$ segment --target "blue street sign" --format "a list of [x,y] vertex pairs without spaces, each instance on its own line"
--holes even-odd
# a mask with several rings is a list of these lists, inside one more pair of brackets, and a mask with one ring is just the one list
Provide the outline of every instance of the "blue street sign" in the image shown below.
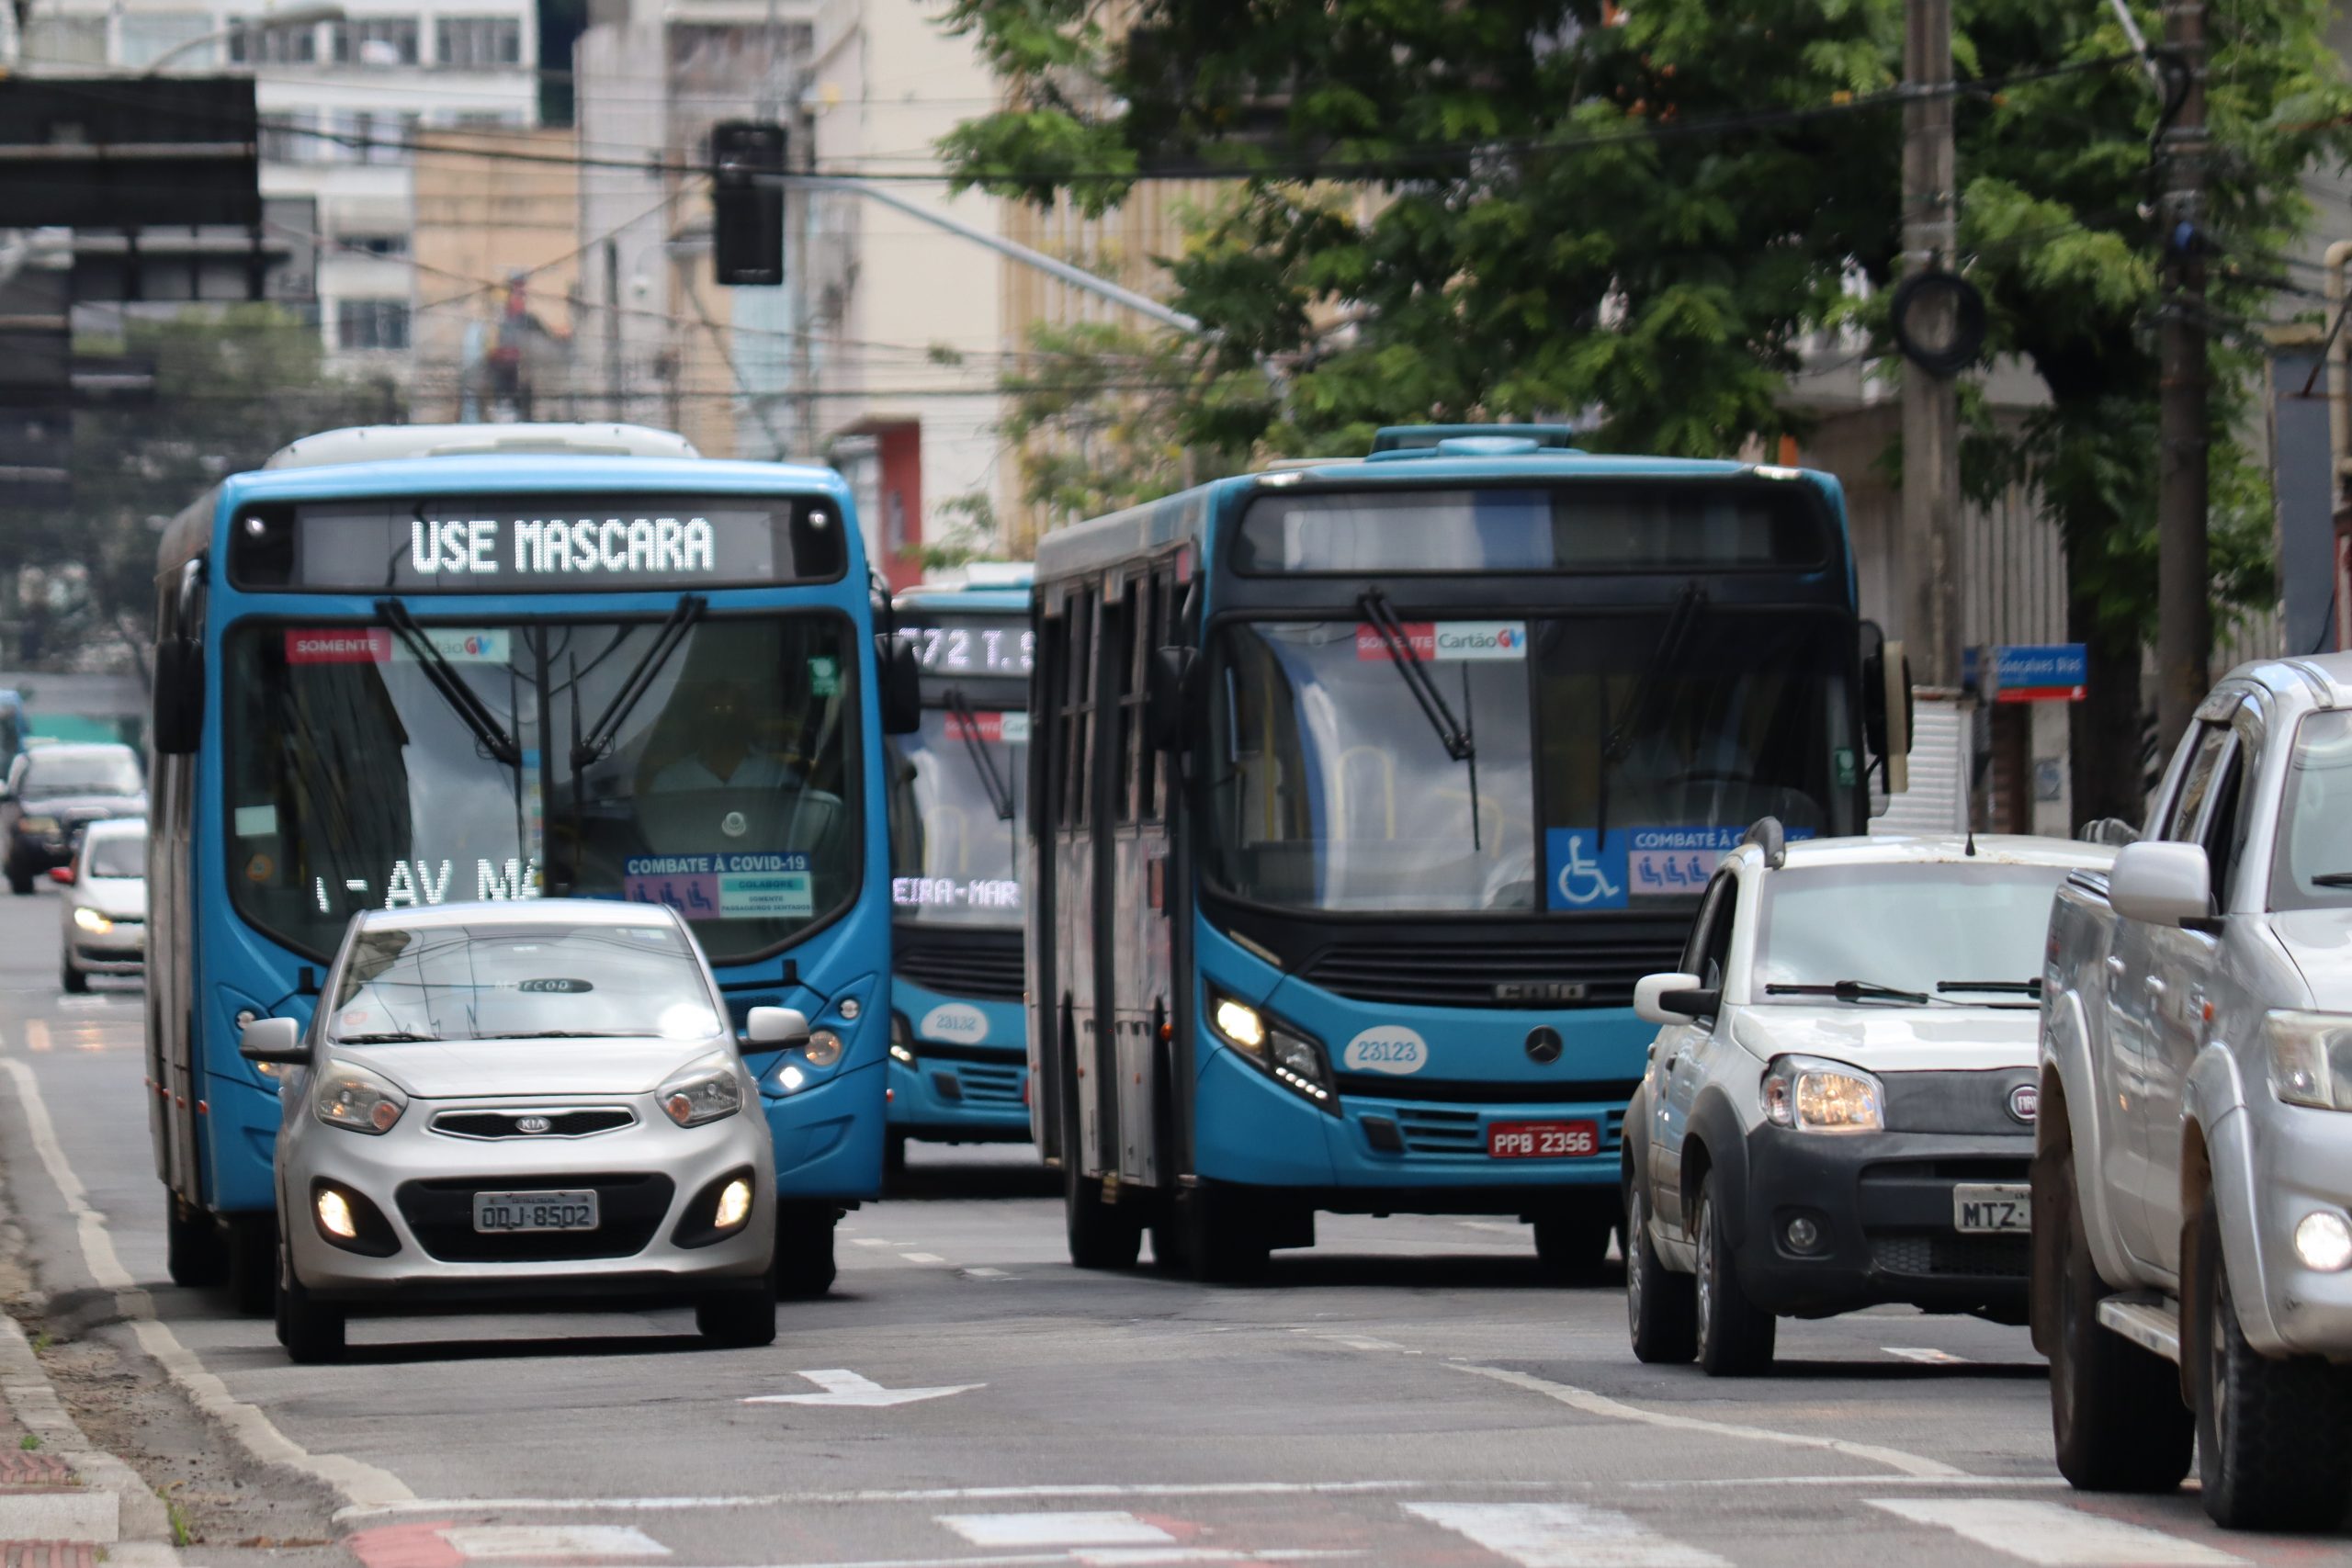
[[2087,682],[2087,657],[2085,644],[1997,646],[1991,649],[1992,682],[1996,701],[2081,700]]

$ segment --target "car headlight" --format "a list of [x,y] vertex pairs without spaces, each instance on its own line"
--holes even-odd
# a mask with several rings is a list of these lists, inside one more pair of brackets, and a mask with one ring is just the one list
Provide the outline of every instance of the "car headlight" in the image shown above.
[[734,1114],[741,1108],[742,1098],[734,1062],[723,1053],[712,1053],[689,1064],[657,1089],[657,1097],[665,1113],[681,1127],[697,1126]]
[[2341,1014],[2276,1010],[2266,1014],[2261,1032],[2267,1048],[2269,1083],[2276,1097],[2285,1103],[2320,1109],[2352,1110],[2352,1019]]
[[49,816],[28,815],[19,819],[19,826],[24,832],[43,836],[53,836],[60,831],[60,824],[57,818]]
[[1872,1074],[1842,1063],[1802,1055],[1784,1055],[1772,1060],[1759,1088],[1766,1120],[1775,1125],[1802,1132],[1839,1134],[1883,1131],[1884,1124],[1884,1088]]
[[314,1112],[318,1120],[328,1125],[373,1135],[386,1133],[396,1123],[407,1107],[407,1097],[388,1080],[361,1067],[339,1063],[328,1070],[321,1079],[314,1100]]
[[1336,1088],[1321,1044],[1311,1037],[1261,1013],[1258,1009],[1213,990],[1208,994],[1211,1029],[1220,1040],[1283,1085],[1321,1108],[1337,1113]]
[[114,930],[114,922],[96,909],[86,906],[77,906],[73,913],[75,925],[84,931],[96,934],[103,934]]

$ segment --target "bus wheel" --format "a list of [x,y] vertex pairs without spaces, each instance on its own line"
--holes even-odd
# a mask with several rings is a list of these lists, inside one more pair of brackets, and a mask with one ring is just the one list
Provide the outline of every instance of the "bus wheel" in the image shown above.
[[777,1235],[774,1267],[778,1298],[812,1299],[827,1295],[835,1280],[834,1229],[840,1213],[831,1203],[778,1203]]
[[890,1133],[886,1135],[884,1171],[886,1179],[894,1181],[904,1177],[907,1166],[909,1136],[902,1133]]
[[167,1194],[166,1236],[168,1274],[175,1284],[187,1288],[204,1288],[220,1284],[226,1275],[227,1257],[219,1225],[209,1212],[190,1206],[175,1194]]
[[1559,1282],[1580,1285],[1599,1283],[1604,1271],[1611,1237],[1618,1222],[1613,1210],[1567,1210],[1537,1216],[1532,1224],[1537,1258],[1547,1275]]
[[1264,1228],[1233,1192],[1203,1184],[1182,1192],[1177,1201],[1184,1236],[1183,1248],[1193,1278],[1206,1283],[1242,1283],[1263,1278],[1268,1267],[1271,1247]]
[[[1068,1245],[1073,1265],[1091,1269],[1122,1269],[1135,1267],[1140,1254],[1143,1225],[1134,1208],[1103,1202],[1102,1180],[1080,1174],[1074,1163],[1068,1166],[1065,1190]],[[1074,1160],[1074,1150],[1064,1158]]]
[[274,1213],[234,1214],[229,1222],[228,1280],[235,1309],[249,1317],[272,1314],[277,1296],[278,1249]]

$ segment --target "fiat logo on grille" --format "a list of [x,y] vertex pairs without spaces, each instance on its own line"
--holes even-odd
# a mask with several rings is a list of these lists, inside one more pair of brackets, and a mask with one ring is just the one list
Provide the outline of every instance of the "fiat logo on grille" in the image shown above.
[[2024,1082],[2014,1087],[2007,1097],[2007,1111],[2018,1122],[2030,1125],[2036,1121],[2038,1110],[2038,1085]]
[[552,1131],[553,1120],[546,1115],[531,1114],[518,1117],[515,1124],[519,1132],[527,1134],[542,1134]]

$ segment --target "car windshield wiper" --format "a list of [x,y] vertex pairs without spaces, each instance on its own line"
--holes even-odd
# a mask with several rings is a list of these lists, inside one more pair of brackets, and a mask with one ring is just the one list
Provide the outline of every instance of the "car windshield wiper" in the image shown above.
[[1014,803],[1011,784],[1002,777],[979,732],[978,717],[960,686],[950,686],[942,696],[948,712],[957,720],[975,771],[979,776],[998,821],[1010,822],[1014,818]]
[[587,1038],[615,1038],[636,1037],[629,1031],[546,1030],[494,1035],[487,1038],[513,1041],[548,1039]]
[[[1451,760],[1467,766],[1474,852],[1481,848],[1481,829],[1476,773],[1475,737],[1467,722],[1457,719],[1430,676],[1423,660],[1412,644],[1410,636],[1380,587],[1368,587],[1360,597],[1360,606]],[[1464,669],[1464,698],[1467,703],[1467,672]]]
[[334,1037],[334,1044],[360,1044],[399,1043],[439,1043],[443,1037],[429,1034],[407,1032],[380,1032],[367,1033],[340,1035]]
[[1862,980],[1847,979],[1825,984],[1769,984],[1765,988],[1767,995],[1823,996],[1843,1001],[1884,1000],[1926,1004],[1933,999],[1928,994],[1901,989]]
[[520,767],[521,749],[497,718],[425,636],[404,604],[393,597],[377,602],[376,611],[419,664],[431,683],[474,736],[488,756],[507,767]]
[[1939,993],[1972,992],[2024,995],[2039,998],[2043,994],[2043,982],[2039,976],[2023,980],[1987,980],[1982,981],[1951,980],[1938,982],[1936,988]]
[[2335,872],[2317,874],[2306,879],[2314,886],[2335,887],[2352,886],[2352,872]]

